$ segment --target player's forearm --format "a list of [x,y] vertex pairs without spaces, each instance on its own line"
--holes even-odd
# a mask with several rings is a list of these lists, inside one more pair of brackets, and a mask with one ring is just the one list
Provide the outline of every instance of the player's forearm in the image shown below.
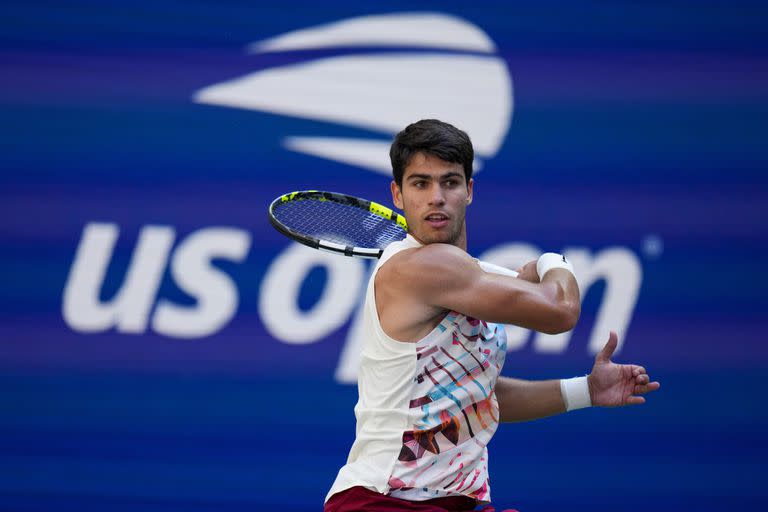
[[563,399],[559,380],[531,381],[503,377],[499,377],[495,387],[495,391],[499,406],[499,422],[517,422],[528,421],[562,413],[567,410]]

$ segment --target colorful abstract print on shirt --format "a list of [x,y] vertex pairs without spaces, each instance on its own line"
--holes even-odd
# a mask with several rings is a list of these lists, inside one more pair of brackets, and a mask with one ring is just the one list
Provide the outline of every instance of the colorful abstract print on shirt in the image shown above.
[[450,495],[463,495],[485,501],[491,499],[488,484],[487,445],[498,427],[498,405],[493,390],[503,365],[506,348],[506,337],[503,326],[485,322],[451,311],[437,327],[444,335],[426,338],[416,345],[417,362],[414,392],[410,405],[412,430],[404,432],[402,448],[389,480],[390,495],[408,500],[421,500]]

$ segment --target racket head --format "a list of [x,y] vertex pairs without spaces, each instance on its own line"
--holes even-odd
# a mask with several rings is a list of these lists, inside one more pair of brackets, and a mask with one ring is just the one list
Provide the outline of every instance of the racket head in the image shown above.
[[313,248],[355,257],[372,258],[379,258],[386,246],[393,242],[404,239],[407,234],[407,224],[404,217],[386,206],[371,201],[340,193],[314,190],[292,192],[279,196],[270,204],[268,214],[270,222],[279,232],[296,241]]

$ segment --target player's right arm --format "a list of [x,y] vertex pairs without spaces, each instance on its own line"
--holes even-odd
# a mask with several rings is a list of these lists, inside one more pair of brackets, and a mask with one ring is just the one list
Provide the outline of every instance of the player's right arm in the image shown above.
[[420,248],[403,252],[393,257],[387,266],[392,277],[391,284],[402,288],[402,292],[429,306],[456,311],[469,316],[490,322],[511,324],[550,334],[554,334],[571,330],[577,322],[580,312],[580,295],[575,278],[567,269],[555,268],[546,272],[540,283],[534,283],[508,276],[488,273],[482,270],[475,260],[464,251],[454,246],[445,244],[430,244]]

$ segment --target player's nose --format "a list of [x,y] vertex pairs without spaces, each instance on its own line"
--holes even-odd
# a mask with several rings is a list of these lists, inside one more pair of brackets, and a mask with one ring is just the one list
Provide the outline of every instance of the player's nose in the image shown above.
[[445,199],[442,188],[437,186],[431,188],[430,195],[430,205],[436,205],[440,206],[445,203]]

